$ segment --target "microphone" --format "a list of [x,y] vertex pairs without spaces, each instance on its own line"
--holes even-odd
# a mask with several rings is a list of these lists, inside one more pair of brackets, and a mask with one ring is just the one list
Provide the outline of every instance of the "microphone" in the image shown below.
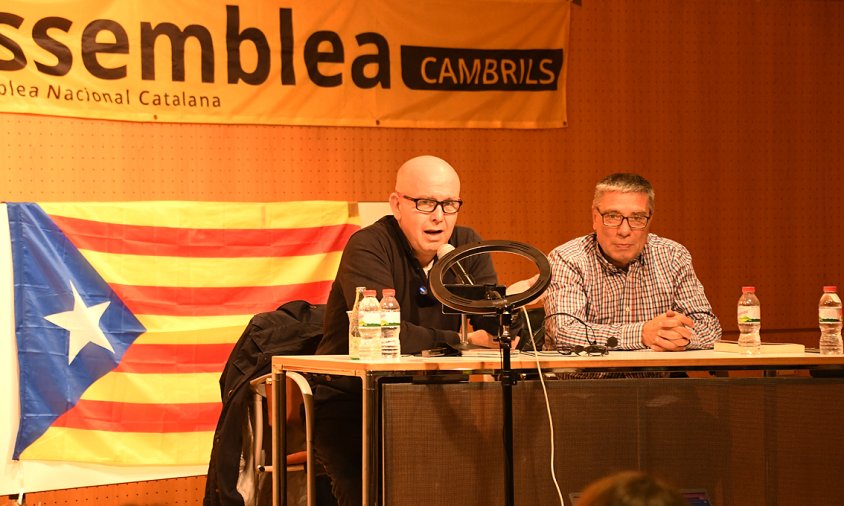
[[[456,275],[462,284],[469,285],[473,285],[475,284],[473,279],[459,262],[455,262],[451,268],[452,272]],[[453,245],[446,243],[439,248],[437,252],[437,258],[441,259],[449,253],[451,253],[455,248]]]

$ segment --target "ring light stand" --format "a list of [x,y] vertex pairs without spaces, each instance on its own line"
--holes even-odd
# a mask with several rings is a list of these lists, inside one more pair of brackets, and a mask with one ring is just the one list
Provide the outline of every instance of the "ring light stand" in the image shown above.
[[[513,442],[512,387],[516,382],[516,378],[512,373],[510,356],[512,339],[510,333],[513,313],[536,299],[542,294],[550,283],[551,274],[549,262],[544,254],[532,246],[517,242],[499,241],[486,241],[460,246],[444,256],[433,267],[429,276],[431,292],[442,304],[461,313],[461,315],[471,314],[480,315],[497,315],[499,319],[499,332],[498,339],[503,358],[501,378],[503,401],[503,422],[505,489],[505,505],[514,506]],[[462,297],[448,290],[443,282],[443,275],[464,258],[487,252],[498,252],[514,254],[531,259],[539,270],[539,277],[533,285],[522,293],[475,300]]]

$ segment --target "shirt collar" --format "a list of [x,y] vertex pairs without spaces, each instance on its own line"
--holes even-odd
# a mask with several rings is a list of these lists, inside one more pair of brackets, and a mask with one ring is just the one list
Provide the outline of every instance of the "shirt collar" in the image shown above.
[[422,266],[422,268],[427,276],[434,265],[434,264],[437,259],[437,257],[436,257],[430,261],[426,266]]

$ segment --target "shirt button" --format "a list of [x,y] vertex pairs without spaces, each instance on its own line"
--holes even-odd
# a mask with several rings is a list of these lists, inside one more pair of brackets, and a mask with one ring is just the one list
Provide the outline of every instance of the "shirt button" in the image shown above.
[[631,307],[630,306],[626,306],[625,308],[624,306],[624,311],[629,312],[631,311]]

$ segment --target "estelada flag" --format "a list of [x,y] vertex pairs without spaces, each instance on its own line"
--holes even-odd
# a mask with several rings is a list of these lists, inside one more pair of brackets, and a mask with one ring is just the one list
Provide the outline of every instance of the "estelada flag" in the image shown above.
[[21,418],[13,457],[17,459],[75,461],[133,465],[186,465],[207,463],[221,404],[218,379],[233,345],[252,316],[298,298],[324,304],[347,238],[360,227],[355,205],[344,202],[311,201],[279,203],[149,202],[107,203],[7,203],[12,248],[16,328],[20,377]]

